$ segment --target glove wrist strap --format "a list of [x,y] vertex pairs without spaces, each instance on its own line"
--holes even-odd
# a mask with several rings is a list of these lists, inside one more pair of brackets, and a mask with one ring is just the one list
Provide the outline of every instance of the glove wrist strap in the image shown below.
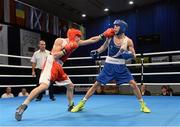
[[101,40],[104,40],[106,37],[102,34],[98,35],[100,36]]

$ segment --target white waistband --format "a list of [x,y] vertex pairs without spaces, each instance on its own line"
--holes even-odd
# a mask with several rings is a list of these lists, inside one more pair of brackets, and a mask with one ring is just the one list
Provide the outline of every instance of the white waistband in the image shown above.
[[62,60],[58,59],[58,63],[60,63],[63,67],[64,62]]
[[114,58],[109,56],[107,56],[105,61],[106,63],[117,64],[125,64],[125,60],[123,59]]

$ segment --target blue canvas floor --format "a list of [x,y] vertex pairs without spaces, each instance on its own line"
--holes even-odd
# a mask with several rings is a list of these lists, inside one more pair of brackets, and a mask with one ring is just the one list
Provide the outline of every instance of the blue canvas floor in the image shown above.
[[[44,97],[41,102],[37,102],[33,101],[29,106],[25,113],[23,115],[23,120],[18,122],[15,120],[14,116],[16,107],[17,107],[22,103],[25,98],[19,97],[14,98],[10,99],[0,99],[0,126],[180,126],[180,97],[174,96],[169,97],[161,96],[156,96],[144,97],[144,99],[153,112],[148,114],[140,112],[138,103],[135,96],[113,95],[95,95],[87,102],[84,110],[78,113],[73,113],[67,112],[67,101],[65,95],[58,95],[55,102],[51,101],[48,97]],[[84,95],[75,95],[74,99],[76,104]]]

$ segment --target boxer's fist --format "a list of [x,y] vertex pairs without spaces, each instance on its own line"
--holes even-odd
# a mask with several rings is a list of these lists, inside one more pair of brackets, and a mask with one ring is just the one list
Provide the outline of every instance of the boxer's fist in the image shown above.
[[113,37],[115,34],[115,32],[113,28],[109,28],[101,34],[99,35],[102,39],[109,38]]
[[129,59],[133,59],[134,57],[133,53],[130,51],[126,51],[128,50],[124,51],[123,51],[121,55],[123,59],[128,60]]
[[92,58],[93,59],[100,59],[100,56],[98,51],[96,50],[92,50],[90,53],[90,55]]
[[113,28],[108,28],[107,30],[103,32],[103,35],[107,38],[113,37],[115,34],[115,32]]

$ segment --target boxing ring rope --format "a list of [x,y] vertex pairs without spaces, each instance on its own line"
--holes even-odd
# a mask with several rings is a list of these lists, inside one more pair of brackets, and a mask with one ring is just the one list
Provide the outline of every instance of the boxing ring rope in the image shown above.
[[[144,73],[144,75],[179,75],[180,73],[180,72],[165,72],[161,73]],[[97,74],[84,74],[82,75],[67,75],[70,77],[78,77],[76,78],[83,77],[95,77],[99,75]],[[0,75],[0,77],[34,77],[31,75]],[[141,73],[132,73],[132,75],[137,76],[141,75]]]
[[1,54],[0,55],[1,56],[5,57],[18,58],[31,59],[31,57],[23,56],[13,55]]
[[[180,51],[170,51],[166,52],[158,52],[150,53],[136,54],[136,56],[140,56],[141,57],[141,61],[142,63],[138,64],[125,64],[130,67],[135,66],[140,66],[142,70],[141,71],[143,72],[139,73],[132,73],[132,75],[139,76],[141,76],[141,83],[137,83],[140,84],[142,84],[143,78],[143,76],[154,75],[179,75],[180,73],[180,72],[164,72],[148,73],[144,73],[143,70],[144,66],[150,66],[167,65],[173,65],[180,64],[180,62],[166,62],[148,63],[143,63],[143,62],[144,58],[143,58],[144,56],[155,55],[163,55],[180,53]],[[65,69],[82,69],[97,68],[101,67],[102,68],[103,66],[94,65],[92,66],[74,66],[62,67]],[[69,75],[67,76],[75,78],[82,77],[95,77],[99,75],[97,74],[85,74],[81,75]],[[31,59],[31,57],[21,56],[14,55],[0,54],[0,56],[6,57],[17,58],[27,59]],[[20,68],[33,68],[30,66],[24,66],[10,65],[0,64],[0,67]],[[0,77],[30,77],[32,78],[34,76],[30,75],[0,75]],[[90,57],[75,57],[71,58],[68,58],[68,60],[76,60],[93,59]],[[7,85],[10,86],[14,86],[18,87],[27,86],[37,86],[35,85],[28,84],[26,85]],[[150,85],[154,85],[159,84],[157,85],[164,84],[166,83],[147,83]],[[75,85],[80,86],[89,85],[93,85],[91,84],[76,84]],[[180,83],[169,83],[172,85],[176,85],[180,84]],[[101,56],[102,59],[106,58],[106,56]],[[8,86],[6,85],[0,85],[0,87],[4,86]],[[107,84],[110,85],[112,84]]]
[[[156,65],[154,66],[159,65],[173,65],[180,64],[180,62],[167,62],[159,63],[161,62],[157,63],[159,62],[155,63],[145,63],[142,65],[147,66],[151,66]],[[77,69],[92,68],[99,68],[99,66],[97,65],[93,65],[95,66],[76,66],[62,67],[65,69]],[[0,64],[0,67],[4,67],[17,68],[33,68],[30,66],[22,66],[12,65],[8,65]],[[130,67],[135,66],[141,66],[141,64],[125,64]],[[103,67],[104,67],[104,65],[100,66]]]
[[[155,55],[159,55],[172,54],[180,53],[179,49],[178,51],[174,51],[160,52],[147,53],[143,53],[143,56]],[[18,58],[31,59],[31,57],[23,56],[14,55],[0,54],[0,56],[7,57]],[[90,57],[71,57],[73,58],[68,58],[68,60],[73,60],[88,59],[93,59]],[[136,56],[141,56],[141,54],[136,54]],[[106,56],[101,56],[101,58],[106,58]]]
[[163,52],[159,52],[147,53],[143,53],[144,56],[155,55],[163,55],[167,54],[165,55],[170,54],[175,54],[180,53],[179,49],[178,51],[171,51]]
[[[147,66],[151,66],[156,65],[154,66],[161,65],[171,65],[180,64],[180,62],[166,62],[160,63],[162,62],[159,62],[155,63],[145,63],[142,65]],[[98,65],[94,65],[92,66],[76,66],[62,67],[65,69],[77,69],[80,68],[78,69],[82,68],[80,69],[87,68],[99,68],[99,66]],[[4,67],[19,68],[33,68],[30,66],[24,66],[10,65],[0,64],[0,67]],[[130,67],[131,66],[141,66],[141,64],[125,64]],[[104,67],[104,65],[103,65],[100,67]]]
[[38,85],[32,84],[25,84],[23,85],[0,85],[0,88],[7,87],[7,86],[10,87],[33,87]]
[[12,65],[8,65],[0,64],[0,67],[4,67],[17,68],[33,68],[30,66],[22,66]]
[[[23,85],[0,85],[0,88],[7,87],[7,86],[10,87],[34,87],[37,85],[33,84],[25,84]],[[150,83],[146,82],[145,84],[156,86],[159,85],[166,85],[167,83]],[[91,86],[94,84],[92,83],[87,83],[85,84],[75,84],[73,85],[80,86]],[[179,87],[180,83],[169,83],[167,84],[171,86],[172,85],[173,86],[174,85],[178,85]],[[109,84],[105,84],[108,85],[117,85],[113,83],[107,83]],[[52,84],[55,86],[64,86],[62,83],[62,85]],[[124,86],[128,86],[130,84],[121,84]],[[137,85],[141,85],[141,83],[137,83]]]

